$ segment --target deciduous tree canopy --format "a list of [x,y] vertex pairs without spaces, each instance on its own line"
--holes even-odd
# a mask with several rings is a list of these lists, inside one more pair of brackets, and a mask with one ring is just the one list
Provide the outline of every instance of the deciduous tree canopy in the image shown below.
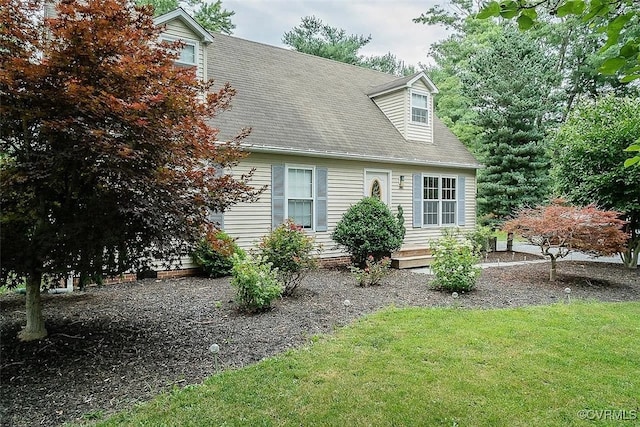
[[181,6],[189,6],[189,8],[197,7],[194,12],[194,19],[204,28],[212,32],[216,32],[231,35],[235,27],[230,18],[236,13],[233,11],[228,11],[222,8],[222,4],[221,0],[217,0],[214,2],[208,2],[204,0],[137,0],[138,5],[153,5],[155,17],[169,12]]
[[2,279],[27,277],[27,325],[21,337],[34,340],[46,334],[40,310],[39,291],[43,276],[55,279],[74,271],[83,281],[143,267],[153,258],[168,259],[180,257],[203,234],[209,209],[220,211],[239,201],[252,200],[259,193],[248,185],[249,176],[233,177],[219,172],[234,165],[246,155],[238,146],[247,131],[227,143],[219,143],[209,121],[230,103],[234,90],[228,86],[211,93],[212,82],[198,82],[193,69],[175,66],[177,44],[159,43],[150,8],[131,8],[128,0],[69,0],[57,4],[57,17],[43,22],[32,19],[43,6],[37,1],[0,0],[0,146],[2,154],[0,178]]
[[549,257],[551,261],[550,281],[554,281],[556,277],[556,263],[557,259],[567,256],[571,251],[576,250],[597,255],[611,255],[622,251],[628,237],[622,230],[625,222],[619,219],[620,212],[600,210],[593,205],[582,207],[568,205],[562,200],[558,199],[546,206],[540,206],[533,208],[526,208],[519,211],[515,217],[505,223],[503,229],[508,232],[513,232],[525,238],[531,243],[540,247],[543,255]]
[[640,168],[624,169],[623,162],[626,156],[623,150],[640,135],[640,99],[624,98],[610,96],[603,98],[596,102],[583,102],[569,117],[568,121],[561,127],[554,140],[552,148],[556,190],[571,202],[577,204],[594,203],[601,208],[617,210],[623,213],[627,221],[630,239],[626,249],[623,253],[623,260],[629,268],[636,268],[640,249]]

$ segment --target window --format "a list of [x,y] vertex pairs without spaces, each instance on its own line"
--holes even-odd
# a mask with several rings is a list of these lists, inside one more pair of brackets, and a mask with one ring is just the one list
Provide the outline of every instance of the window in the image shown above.
[[286,217],[289,218],[297,224],[307,229],[313,229],[313,208],[314,200],[313,169],[309,168],[289,167],[287,170],[286,199],[287,212]]
[[456,178],[452,177],[447,177],[425,176],[423,180],[423,225],[456,225],[457,202],[456,193]]
[[371,189],[370,196],[379,199],[377,200],[382,200],[382,190],[381,185],[379,180],[375,179],[372,184]]
[[[176,62],[177,65],[193,66],[197,66],[197,62],[198,58],[197,55],[198,49],[197,42],[180,39],[183,44]],[[160,40],[172,43],[178,40],[170,37],[163,36]]]
[[415,123],[421,123],[425,124],[428,123],[428,96],[421,94],[411,92],[411,121]]

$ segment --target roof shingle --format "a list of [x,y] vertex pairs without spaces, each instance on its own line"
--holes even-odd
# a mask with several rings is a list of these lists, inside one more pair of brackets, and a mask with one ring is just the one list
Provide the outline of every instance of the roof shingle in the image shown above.
[[215,119],[213,125],[221,129],[220,139],[229,139],[243,127],[252,127],[252,134],[245,140],[249,150],[285,152],[327,157],[359,158],[397,163],[435,165],[469,168],[479,168],[478,162],[464,146],[438,118],[434,118],[434,143],[406,141],[368,95],[375,88],[397,83],[399,79],[395,76],[364,68],[216,33],[213,42],[207,48],[209,76],[221,84],[228,82],[237,90],[231,109],[220,113]]

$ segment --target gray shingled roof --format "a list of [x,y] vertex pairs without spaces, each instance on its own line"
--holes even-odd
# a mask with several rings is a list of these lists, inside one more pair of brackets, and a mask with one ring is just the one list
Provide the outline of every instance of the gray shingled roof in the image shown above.
[[244,127],[252,127],[252,134],[245,140],[250,151],[284,152],[324,157],[378,160],[395,163],[441,165],[475,168],[480,164],[438,118],[434,119],[434,143],[414,142],[405,140],[367,94],[374,88],[398,81],[397,77],[368,69],[220,34],[215,34],[213,43],[208,46],[208,73],[219,85],[228,82],[237,90],[231,109],[220,113],[213,122],[214,126],[221,129],[220,139],[229,139]]

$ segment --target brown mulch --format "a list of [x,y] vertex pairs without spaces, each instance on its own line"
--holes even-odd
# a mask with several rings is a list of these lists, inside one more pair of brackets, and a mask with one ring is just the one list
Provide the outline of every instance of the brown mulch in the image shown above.
[[271,311],[254,315],[238,313],[229,279],[186,278],[160,281],[148,279],[132,283],[90,288],[84,292],[43,296],[44,310],[49,336],[39,342],[21,343],[15,338],[24,321],[24,296],[12,292],[1,297],[0,348],[0,415],[2,425],[29,426],[43,425],[50,426],[102,416],[130,407],[172,387],[198,383],[215,372],[209,345],[219,343],[221,363],[227,368],[244,366],[305,343],[315,334],[328,333],[362,315],[390,305],[435,307],[453,305],[471,308],[500,308],[557,303],[566,300],[565,288],[571,287],[571,300],[590,299],[605,301],[640,301],[640,270],[630,272],[620,265],[591,262],[561,262],[558,267],[558,282],[548,283],[548,263],[506,266],[483,270],[477,289],[454,300],[450,294],[427,289],[428,275],[393,270],[381,287],[359,288],[345,270],[322,270],[309,275],[295,296],[277,301]]

